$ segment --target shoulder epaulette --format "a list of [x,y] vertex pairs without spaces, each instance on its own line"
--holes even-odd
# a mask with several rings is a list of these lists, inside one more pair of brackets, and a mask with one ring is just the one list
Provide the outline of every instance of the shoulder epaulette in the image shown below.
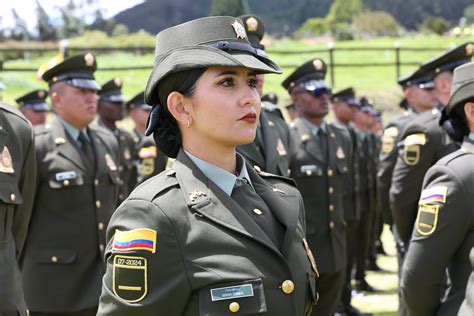
[[46,134],[51,132],[51,125],[49,124],[42,124],[40,125],[36,125],[34,126],[34,130],[35,136],[40,136],[38,135]]
[[262,171],[259,171],[257,170],[258,175],[265,179],[271,179],[280,180],[286,183],[296,187],[296,185],[295,181],[291,178],[278,175]]

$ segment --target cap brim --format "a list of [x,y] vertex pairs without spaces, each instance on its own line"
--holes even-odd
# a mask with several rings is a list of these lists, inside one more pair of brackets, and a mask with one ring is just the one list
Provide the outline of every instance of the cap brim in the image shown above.
[[25,108],[29,108],[37,112],[48,112],[49,110],[48,104],[43,102],[39,103],[35,103],[25,104],[24,106]]
[[109,95],[101,96],[100,99],[108,102],[117,103],[125,103],[125,99],[122,94],[113,94]]
[[447,108],[446,111],[448,115],[450,115],[455,107],[462,105],[466,102],[470,100],[474,99],[474,81],[471,81],[458,89],[452,94],[448,102]]
[[70,79],[63,81],[70,85],[77,88],[84,89],[96,90],[97,91],[101,89],[101,87],[95,80],[89,79],[85,79],[73,78],[75,79]]
[[145,103],[152,105],[159,103],[158,94],[154,92],[158,85],[159,81],[168,75],[176,72],[199,68],[205,68],[217,66],[242,67],[248,68],[254,70],[259,74],[270,73],[282,73],[281,69],[277,64],[262,56],[258,58],[253,55],[245,53],[234,53],[230,54],[219,49],[205,46],[188,46],[172,51],[160,58],[156,59],[154,68],[149,78],[145,92]]

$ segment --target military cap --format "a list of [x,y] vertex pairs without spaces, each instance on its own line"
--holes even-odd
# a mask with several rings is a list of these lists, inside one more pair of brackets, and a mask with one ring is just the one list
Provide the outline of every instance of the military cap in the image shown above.
[[64,82],[74,87],[79,88],[97,90],[101,90],[93,75],[97,67],[96,59],[94,55],[90,53],[86,53],[68,58],[44,72],[41,78],[47,82],[48,82],[49,86],[57,82]]
[[348,104],[349,105],[355,106],[360,108],[361,104],[359,100],[355,97],[355,93],[354,88],[350,87],[345,89],[344,89],[334,93],[331,98],[332,103],[333,102],[344,102]]
[[136,95],[126,103],[126,108],[130,111],[136,108],[141,108],[145,110],[151,110],[151,106],[145,103],[144,98],[144,90]]
[[122,82],[120,78],[115,78],[111,80],[102,85],[101,89],[98,93],[100,100],[102,100],[115,103],[123,103],[125,102],[125,98],[123,96],[121,91],[122,87]]
[[422,89],[434,89],[435,85],[434,86],[433,76],[427,74],[425,70],[421,67],[413,72],[400,76],[397,80],[398,83],[404,90],[411,86],[416,86]]
[[264,50],[264,46],[260,43],[264,35],[265,31],[263,23],[261,19],[257,16],[250,14],[239,16],[242,21],[246,31],[250,44],[255,48]]
[[242,21],[236,17],[214,16],[194,20],[166,29],[157,34],[156,40],[155,59],[154,68],[148,80],[145,92],[145,102],[152,105],[159,104],[159,98],[157,89],[160,81],[169,74],[192,69],[219,66],[245,67],[254,70],[258,73],[281,73],[280,67],[260,52],[250,45]]
[[261,99],[262,102],[269,102],[273,104],[278,104],[278,97],[275,93],[271,92],[262,96]]
[[282,82],[282,86],[290,92],[294,87],[298,86],[304,89],[309,91],[313,91],[317,89],[328,89],[330,88],[327,84],[324,79],[327,71],[326,65],[322,59],[318,58],[306,62],[295,70]]
[[362,97],[360,100],[361,107],[360,108],[361,111],[372,115],[376,117],[377,113],[373,106],[374,104],[373,100],[369,98],[365,97]]
[[434,78],[438,74],[444,71],[452,71],[458,66],[466,63],[470,61],[474,53],[474,44],[470,42],[469,43],[465,43],[455,48],[450,50],[435,58],[427,62],[420,67],[422,71],[428,74]]
[[49,111],[49,109],[48,105],[45,101],[48,95],[48,91],[40,89],[42,90],[36,90],[28,93],[20,97],[15,100],[21,109],[22,108],[29,108],[37,112],[44,112]]
[[474,102],[474,62],[470,62],[456,68],[454,72],[451,93],[446,110],[447,114],[450,115],[455,107],[463,105],[467,102]]

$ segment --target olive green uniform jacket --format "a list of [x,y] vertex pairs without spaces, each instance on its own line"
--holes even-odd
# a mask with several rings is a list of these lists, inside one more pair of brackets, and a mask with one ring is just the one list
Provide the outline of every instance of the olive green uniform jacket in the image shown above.
[[89,126],[91,140],[95,153],[95,173],[85,159],[76,141],[72,139],[56,117],[51,124],[35,127],[35,142],[38,174],[33,213],[26,243],[22,269],[26,301],[30,310],[37,312],[71,312],[97,306],[100,293],[102,276],[105,270],[103,259],[105,247],[105,229],[117,205],[118,184],[118,147],[114,136],[109,131],[97,126]]
[[325,153],[321,151],[318,141],[312,135],[302,119],[296,119],[290,127],[290,131],[292,138],[292,156],[290,165],[291,175],[302,195],[306,212],[307,239],[310,246],[314,252],[320,273],[333,273],[345,268],[346,260],[346,224],[343,204],[344,190],[344,183],[348,170],[347,153],[345,149],[347,145],[347,139],[340,130],[327,123],[328,151]]
[[[278,249],[256,223],[234,200],[203,175],[185,153],[181,149],[172,170],[162,173],[139,186],[117,210],[112,219],[107,232],[108,245],[106,254],[107,266],[99,308],[98,315],[165,315],[170,316],[193,315],[235,315],[230,310],[238,307],[239,313],[247,315],[307,315],[315,300],[315,270],[305,246],[304,208],[299,194],[295,187],[270,174],[258,173],[247,164],[248,172],[252,183],[259,183],[266,187],[262,192],[256,185],[257,192],[272,211],[275,217],[286,227],[282,251]],[[121,250],[119,242],[125,239],[117,237],[117,230],[135,235],[138,241],[152,233],[156,233],[155,237],[146,240],[154,249],[141,250],[139,246],[128,251]],[[211,300],[211,289],[228,288],[231,299]],[[251,287],[249,292],[231,291]],[[294,284],[294,291],[288,287],[289,280]]]
[[136,155],[135,156],[136,173],[135,175],[136,179],[136,183],[139,184],[165,170],[168,162],[168,157],[159,150],[156,145],[153,138],[154,137],[142,135],[138,130],[134,129],[133,134]]
[[25,315],[26,309],[23,294],[21,276],[17,261],[20,258],[26,237],[32,210],[36,171],[34,144],[34,136],[32,127],[20,112],[10,107],[0,103],[0,268],[0,313],[11,313],[20,312],[20,315]]
[[[465,296],[467,281],[472,270],[470,265],[469,254],[474,246],[474,205],[471,200],[474,195],[474,141],[466,137],[461,149],[443,158],[434,166],[428,170],[423,183],[423,191],[420,198],[417,218],[402,272],[401,290],[410,315],[456,315]],[[449,273],[450,287],[447,291],[446,299],[442,302],[440,296],[446,269]]]
[[257,136],[254,142],[247,144],[238,146],[237,149],[252,166],[257,166],[263,171],[284,176],[288,176],[290,154],[289,150],[290,146],[290,137],[287,124],[275,114],[262,110],[260,116],[259,122],[260,126],[261,136],[257,133]]
[[382,145],[379,157],[379,163],[377,175],[377,187],[378,201],[384,222],[389,225],[393,225],[393,220],[390,208],[390,202],[389,195],[391,184],[393,171],[398,157],[398,151],[397,144],[399,141],[401,134],[405,127],[417,114],[412,111],[405,111],[403,114],[398,116],[385,127],[382,141]]
[[402,241],[406,244],[409,243],[417,213],[419,196],[421,191],[423,178],[430,167],[436,163],[439,159],[456,150],[458,147],[451,139],[444,129],[438,125],[441,113],[438,109],[422,113],[406,126],[400,138],[397,161],[393,171],[392,180],[392,184],[390,188],[390,207],[392,211],[394,223]]

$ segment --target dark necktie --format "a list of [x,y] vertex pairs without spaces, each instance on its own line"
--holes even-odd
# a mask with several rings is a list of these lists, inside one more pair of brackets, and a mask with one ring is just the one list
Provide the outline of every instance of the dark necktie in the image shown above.
[[320,149],[322,154],[325,160],[326,159],[327,161],[328,153],[328,142],[326,133],[325,133],[321,127],[320,127],[317,132]]
[[92,169],[93,171],[95,167],[95,161],[94,154],[92,146],[90,142],[85,135],[84,132],[80,132],[79,135],[78,139],[79,139],[82,151],[85,157],[87,162]]
[[283,243],[284,231],[284,227],[275,217],[264,201],[254,190],[246,180],[238,178],[233,189],[231,196],[257,224],[270,239],[277,248],[281,249]]

